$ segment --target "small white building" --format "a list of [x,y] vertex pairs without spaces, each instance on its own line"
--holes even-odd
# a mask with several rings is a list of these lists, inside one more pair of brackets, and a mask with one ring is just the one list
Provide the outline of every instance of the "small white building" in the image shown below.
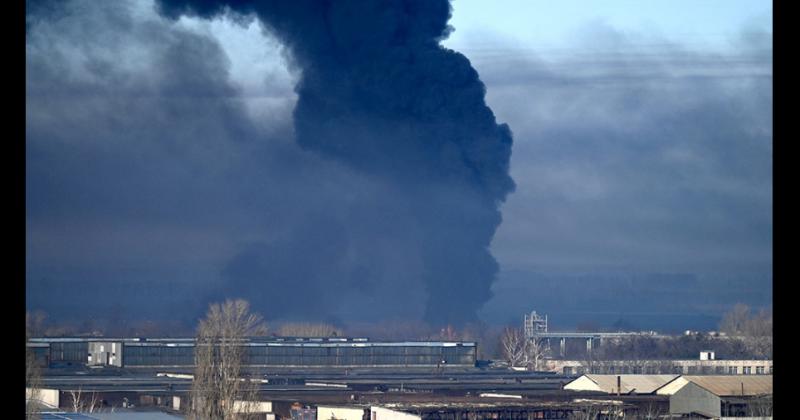
[[371,420],[421,420],[420,416],[415,415],[382,407],[372,406],[370,409]]
[[365,413],[365,408],[332,406],[317,406],[317,411],[316,420],[362,420]]
[[700,414],[707,417],[716,418],[720,417],[721,413],[721,400],[719,396],[704,388],[690,381],[685,380],[681,377],[673,381],[656,391],[656,395],[664,395],[669,397],[669,410],[670,414],[688,415],[693,414]]

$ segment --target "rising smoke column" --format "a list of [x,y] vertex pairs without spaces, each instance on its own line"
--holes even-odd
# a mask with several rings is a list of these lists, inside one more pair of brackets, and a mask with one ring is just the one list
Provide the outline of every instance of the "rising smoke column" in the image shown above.
[[476,312],[491,296],[490,288],[499,268],[488,248],[501,219],[498,207],[515,187],[508,170],[513,135],[505,124],[498,125],[491,110],[485,105],[485,87],[465,56],[438,45],[449,33],[450,4],[447,0],[263,1],[160,0],[160,12],[175,19],[183,13],[210,18],[229,9],[240,14],[256,14],[268,31],[290,49],[293,63],[302,73],[295,89],[299,97],[294,113],[295,140],[301,147],[340,162],[391,187],[405,205],[401,212],[415,222],[419,232],[418,245],[424,268],[424,282],[428,296],[425,319],[434,324],[460,324],[475,320]]

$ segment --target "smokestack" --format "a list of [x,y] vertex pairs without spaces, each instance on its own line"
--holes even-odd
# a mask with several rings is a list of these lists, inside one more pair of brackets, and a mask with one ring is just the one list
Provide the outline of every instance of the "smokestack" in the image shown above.
[[500,268],[488,249],[501,217],[498,207],[515,187],[508,170],[513,136],[507,124],[498,124],[484,99],[486,89],[467,58],[438,44],[449,35],[450,4],[447,0],[257,1],[159,0],[160,12],[174,18],[189,13],[211,18],[228,8],[241,14],[255,14],[272,34],[290,50],[292,63],[302,71],[295,90],[299,98],[293,115],[297,145],[343,164],[385,185],[385,191],[406,204],[400,213],[404,223],[415,226],[414,233],[427,297],[424,319],[435,325],[460,325],[477,319],[476,311],[491,298],[490,288]]

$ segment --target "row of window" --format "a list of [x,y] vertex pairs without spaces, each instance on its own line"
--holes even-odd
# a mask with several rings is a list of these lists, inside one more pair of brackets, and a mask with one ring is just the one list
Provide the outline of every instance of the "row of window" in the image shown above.
[[581,367],[564,367],[562,372],[566,375],[590,373],[595,374],[667,374],[671,373],[678,374],[718,374],[722,375],[726,374],[735,375],[742,374],[746,375],[757,374],[755,375],[773,374],[773,366],[769,366],[768,370],[763,366],[755,366],[755,370],[750,366],[743,366],[741,370],[736,366],[718,366],[714,367],[708,366],[688,366],[686,370],[681,366],[593,366],[588,369]]
[[[317,366],[358,365],[435,365],[443,362],[447,364],[474,364],[475,358],[474,348],[437,348],[407,347],[405,354],[394,349],[390,352],[383,352],[381,348],[372,347],[356,348],[319,348],[305,349],[298,347],[247,347],[244,355],[246,364],[265,365],[294,365]],[[193,365],[194,347],[140,346],[126,346],[123,355],[123,366]]]

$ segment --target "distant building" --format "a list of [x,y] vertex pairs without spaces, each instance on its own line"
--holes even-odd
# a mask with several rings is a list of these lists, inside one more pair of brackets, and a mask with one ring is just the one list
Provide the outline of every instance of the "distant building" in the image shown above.
[[678,378],[679,375],[602,375],[587,374],[580,377],[565,385],[563,389],[575,391],[591,391],[602,392],[608,394],[651,394],[666,384]]
[[625,360],[558,360],[553,359],[544,361],[545,370],[566,375],[599,374],[652,374],[699,375],[773,375],[773,360],[723,360],[713,359],[703,360],[699,359],[669,360],[643,360],[639,359]]
[[[477,359],[477,344],[473,342],[447,341],[424,341],[376,342],[361,338],[251,338],[244,342],[246,366],[259,367],[431,367],[439,368],[474,367]],[[35,338],[28,341],[27,346],[33,350],[40,364],[53,368],[87,365],[132,368],[154,368],[193,367],[195,339],[129,338]]]
[[612,395],[647,395],[660,396],[668,399],[670,415],[699,415],[711,418],[726,416],[761,415],[772,416],[772,404],[773,383],[771,375],[756,376],[742,375],[710,375],[706,376],[686,375],[607,375],[585,374],[565,385],[564,390],[580,392],[602,393]]

